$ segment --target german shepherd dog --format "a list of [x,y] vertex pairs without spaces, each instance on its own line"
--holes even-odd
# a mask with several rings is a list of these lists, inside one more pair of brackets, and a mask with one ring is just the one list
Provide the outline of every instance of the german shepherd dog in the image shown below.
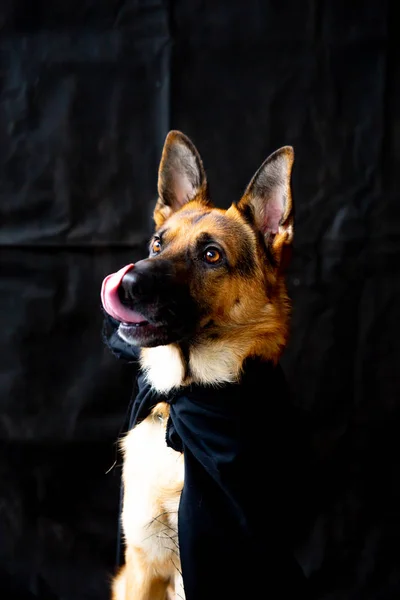
[[[192,383],[212,385],[240,381],[243,362],[250,356],[277,363],[287,342],[290,308],[285,282],[285,271],[293,235],[293,222],[291,192],[291,174],[294,157],[292,146],[282,147],[267,158],[255,174],[241,198],[226,210],[215,208],[211,201],[202,161],[193,143],[180,132],[171,130],[166,139],[159,168],[158,197],[154,210],[155,232],[149,244],[149,256],[109,277],[103,282],[102,299],[104,309],[119,322],[118,335],[126,342],[140,348],[140,365],[152,387],[160,394]],[[124,458],[123,474],[124,492],[122,521],[125,544],[125,564],[112,582],[113,600],[162,600],[184,597],[177,540],[177,513],[184,480],[183,456],[166,445],[166,426],[169,414],[169,404],[159,402],[150,414],[127,434],[121,442]]]

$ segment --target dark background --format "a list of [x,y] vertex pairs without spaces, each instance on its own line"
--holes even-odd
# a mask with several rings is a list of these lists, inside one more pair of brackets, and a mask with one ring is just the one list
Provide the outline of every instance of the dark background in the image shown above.
[[121,364],[104,348],[101,337],[100,284],[105,275],[142,256],[151,229],[158,163],[165,135],[173,127],[190,135],[203,156],[215,202],[224,207],[237,198],[266,155],[285,144],[293,144],[296,154],[292,185],[296,210],[295,249],[288,281],[294,306],[291,342],[282,362],[297,405],[309,410],[315,424],[314,443],[320,467],[310,490],[310,509],[302,522],[303,536],[299,539],[298,556],[320,600],[398,600],[400,592],[400,366],[398,340],[400,332],[400,216],[398,184],[400,165],[400,112],[399,29],[394,2],[366,0],[173,0],[3,0],[0,6],[0,184],[1,302],[0,499],[0,597],[6,599],[105,600],[115,557],[120,469],[115,443],[124,427],[134,372]]

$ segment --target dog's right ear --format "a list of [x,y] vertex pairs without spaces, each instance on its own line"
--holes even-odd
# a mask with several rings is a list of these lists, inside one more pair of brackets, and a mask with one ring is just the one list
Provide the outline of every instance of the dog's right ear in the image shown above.
[[178,131],[170,131],[166,137],[159,169],[158,180],[158,191],[159,197],[153,215],[157,229],[168,218],[185,204],[197,197],[202,201],[208,204],[206,175],[199,153],[188,137]]
[[294,152],[292,146],[285,146],[270,155],[264,162],[254,176],[236,207],[251,219],[263,236],[266,245],[270,247],[277,262],[284,267],[287,262],[287,256],[290,252],[293,235],[293,215],[291,189],[291,175],[294,158]]

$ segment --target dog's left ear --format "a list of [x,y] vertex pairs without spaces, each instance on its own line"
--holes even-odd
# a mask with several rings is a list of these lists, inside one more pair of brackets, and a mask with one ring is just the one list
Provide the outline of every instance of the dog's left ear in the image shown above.
[[291,245],[293,237],[293,216],[291,192],[291,175],[294,158],[294,152],[292,146],[285,146],[270,155],[261,166],[250,182],[243,196],[237,205],[238,209],[253,222],[261,232],[267,245],[271,248],[272,253],[278,264],[282,262],[283,250]]
[[170,216],[188,202],[197,197],[208,204],[206,176],[201,158],[196,148],[189,138],[179,131],[170,131],[166,137],[159,169],[158,180],[158,191],[159,197],[154,212],[154,219],[157,229]]

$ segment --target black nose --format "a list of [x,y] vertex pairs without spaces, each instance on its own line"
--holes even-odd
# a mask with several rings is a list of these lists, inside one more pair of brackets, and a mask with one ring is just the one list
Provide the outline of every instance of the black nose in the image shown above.
[[132,306],[140,302],[144,302],[155,301],[160,295],[165,293],[166,289],[170,284],[173,278],[170,266],[168,262],[162,260],[144,259],[137,262],[134,267],[125,274],[119,286],[118,291],[119,298],[123,305]]
[[127,272],[122,279],[120,284],[118,288],[118,295],[121,303],[128,306],[131,305],[137,294],[138,281],[139,277],[137,272],[133,268]]

